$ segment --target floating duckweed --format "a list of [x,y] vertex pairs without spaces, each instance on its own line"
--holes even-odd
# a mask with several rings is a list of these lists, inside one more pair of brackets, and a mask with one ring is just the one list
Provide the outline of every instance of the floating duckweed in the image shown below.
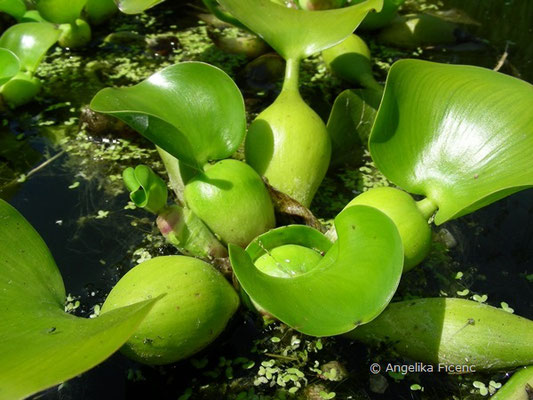
[[97,215],[94,217],[97,219],[101,219],[105,218],[109,215],[109,211],[99,210],[98,209]]
[[510,313],[514,313],[514,309],[510,307],[509,307],[508,303],[504,302],[501,302],[500,305],[503,310]]
[[474,381],[473,384],[474,387],[478,389],[479,389],[479,394],[483,396],[485,396],[489,394],[489,390],[488,389],[484,383],[479,381]]
[[472,298],[473,300],[479,302],[479,303],[483,303],[487,301],[488,297],[487,295],[482,295],[482,296],[475,294],[477,295],[473,295]]

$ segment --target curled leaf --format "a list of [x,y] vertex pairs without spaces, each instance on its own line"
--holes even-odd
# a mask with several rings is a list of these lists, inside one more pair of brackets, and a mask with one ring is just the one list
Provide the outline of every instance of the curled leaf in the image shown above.
[[137,207],[144,208],[148,211],[156,214],[166,205],[168,192],[165,182],[148,167],[144,165],[140,165],[134,168],[127,168],[123,173],[123,178],[125,185],[130,192],[130,199],[134,202]]
[[[267,275],[256,268],[249,253],[235,246],[230,245],[230,257],[235,274],[244,290],[258,306],[293,328],[305,334],[317,336],[326,336],[344,333],[375,318],[389,303],[398,285],[403,265],[403,251],[400,237],[394,223],[384,214],[373,208],[365,206],[355,206],[347,209],[337,216],[335,223],[339,239],[327,252],[317,265],[302,274],[291,277],[278,277]],[[252,254],[255,250],[249,249]]]

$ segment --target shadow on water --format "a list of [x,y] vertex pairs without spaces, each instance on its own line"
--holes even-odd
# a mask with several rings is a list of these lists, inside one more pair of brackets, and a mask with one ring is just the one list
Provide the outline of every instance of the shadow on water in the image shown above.
[[533,30],[533,2],[529,0],[490,0],[476,1],[454,0],[443,0],[444,8],[456,8],[465,12],[473,19],[481,24],[477,26],[469,26],[468,30],[478,37],[489,40],[498,50],[502,56],[507,48],[508,60],[522,79],[529,81],[533,81]]

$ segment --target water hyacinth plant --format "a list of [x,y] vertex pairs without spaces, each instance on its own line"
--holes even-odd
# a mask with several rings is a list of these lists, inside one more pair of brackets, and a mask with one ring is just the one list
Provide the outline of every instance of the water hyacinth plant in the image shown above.
[[340,9],[310,12],[303,10],[290,9],[267,0],[253,0],[244,4],[236,0],[219,0],[220,4],[232,15],[252,31],[259,35],[287,61],[284,83],[281,93],[272,105],[258,115],[249,128],[245,145],[246,160],[260,175],[264,175],[275,188],[287,194],[305,206],[309,206],[328,168],[331,156],[331,142],[325,125],[320,118],[301,98],[298,88],[300,63],[303,58],[337,44],[352,33],[369,11],[381,9],[382,0],[369,0],[356,5]]
[[0,92],[5,103],[13,109],[30,101],[40,91],[41,83],[34,75],[48,49],[56,43],[60,33],[52,24],[40,22],[28,22],[30,23],[17,24],[7,29],[0,37],[0,48],[2,56],[0,67],[0,73],[2,77]]
[[[406,259],[405,272],[422,261],[428,253],[432,234],[426,223],[436,211],[434,222],[438,225],[472,212],[520,190],[533,186],[533,165],[526,149],[533,145],[532,116],[528,111],[533,104],[533,87],[524,81],[478,67],[446,65],[414,60],[403,60],[394,64],[388,77],[384,95],[369,140],[369,150],[376,165],[389,180],[411,193],[426,197],[416,202],[407,194],[393,188],[373,189],[355,198],[347,207],[358,204],[376,206],[395,221],[402,237]],[[493,119],[486,115],[498,116]]]
[[3,320],[0,330],[3,339],[0,344],[2,355],[0,363],[0,399],[23,398],[73,377],[99,364],[120,348],[129,357],[147,364],[162,364],[176,361],[195,353],[213,341],[221,332],[239,305],[239,299],[232,287],[212,266],[195,258],[180,256],[157,257],[140,264],[123,277],[112,290],[102,308],[101,315],[93,320],[77,317],[65,312],[64,306],[66,294],[62,279],[48,248],[36,231],[12,206],[0,199],[0,217],[2,224],[0,231],[0,288],[3,294],[0,300],[0,310]]
[[[438,224],[476,210],[509,194],[533,185],[533,167],[526,154],[533,138],[531,115],[527,113],[533,102],[532,86],[526,83],[482,68],[444,65],[406,59],[393,65],[369,141],[370,151],[377,165],[387,177],[416,193],[428,196],[416,202],[408,193],[389,187],[372,189],[356,198],[337,217],[335,224],[337,231],[349,209],[380,209],[395,223],[401,238],[405,272],[419,263],[429,252],[431,236],[428,220],[438,210],[434,220]],[[291,226],[277,234],[273,231],[259,237],[248,247],[247,252],[231,247],[230,256],[235,274],[256,308],[280,319],[292,327],[305,333],[318,335],[335,325],[329,321],[344,302],[341,282],[351,282],[348,274],[334,272],[331,254],[336,254],[341,260],[345,232],[339,235],[337,251],[317,245],[312,235],[289,234]],[[437,299],[420,302],[420,316],[412,310],[413,320],[402,318],[400,311],[412,305],[392,304],[391,312],[371,323],[372,317],[357,320],[356,326],[366,323],[363,328],[356,328],[349,336],[363,340],[406,340],[396,348],[401,354],[430,362],[458,362],[467,358],[480,368],[504,368],[531,363],[531,322],[488,307],[477,308],[476,303]],[[376,283],[376,292],[387,286],[375,280],[386,261],[371,260],[362,250],[353,248],[347,252],[351,255],[351,266],[361,260],[369,261],[372,273],[364,278],[367,291]],[[455,336],[458,326],[471,319],[476,321],[475,345]],[[390,244],[383,230],[374,221],[375,234],[367,233],[353,242],[365,248],[370,237],[383,239]],[[512,114],[498,119],[499,125],[487,123],[485,114],[502,115],[509,102],[520,104]],[[336,291],[334,300],[340,302],[324,308],[325,318],[321,314],[321,304],[329,304],[321,297],[329,298],[326,287]],[[410,336],[405,333],[426,318],[430,327]],[[368,306],[368,298],[352,283],[346,293],[359,293],[357,300]],[[508,358],[501,356],[508,353],[510,343],[522,349]],[[322,265],[329,265],[333,278],[318,273]],[[309,291],[306,280],[311,282],[314,276],[321,284]],[[365,229],[365,225],[354,219],[350,226]],[[382,253],[375,248],[372,255],[394,253],[389,250]],[[507,91],[510,97],[489,96]],[[267,295],[272,292],[283,293],[277,299]],[[501,325],[509,327],[508,333],[495,328]],[[390,318],[390,328],[379,322]],[[354,301],[349,308],[355,312],[358,303]],[[313,300],[309,299],[308,292],[314,293]],[[351,315],[346,311],[341,311],[342,316]],[[365,269],[358,265],[357,272]],[[396,336],[394,328],[401,330]],[[408,167],[415,172],[409,175]],[[323,258],[310,252],[318,252]]]
[[[226,244],[231,243],[244,247],[256,236],[275,226],[273,206],[267,191],[259,175],[248,165],[238,160],[228,159],[237,149],[243,139],[246,125],[243,99],[236,85],[222,70],[202,63],[189,62],[168,67],[134,87],[118,89],[105,89],[98,93],[92,101],[90,106],[96,111],[110,114],[122,120],[177,160],[166,158],[169,171],[174,171],[174,180],[184,182],[183,197],[184,205]],[[179,167],[172,166],[179,160]]]
[[[35,0],[34,3],[37,10],[45,20],[59,25],[61,34],[58,40],[61,47],[76,48],[85,46],[91,39],[91,28],[88,22],[84,18],[86,18],[89,22],[97,24],[101,23],[114,14],[117,10],[115,3],[111,0],[77,0],[73,1],[59,0]],[[82,14],[86,15],[83,19]]]
[[374,208],[362,206],[347,209],[337,216],[334,222],[340,237],[333,245],[324,235],[313,229],[296,225],[280,228],[258,237],[245,251],[235,246],[230,246],[230,259],[236,276],[243,288],[260,310],[274,316],[295,329],[309,335],[320,336],[337,335],[351,330],[374,319],[390,301],[398,285],[403,265],[403,252],[399,235],[391,220]]

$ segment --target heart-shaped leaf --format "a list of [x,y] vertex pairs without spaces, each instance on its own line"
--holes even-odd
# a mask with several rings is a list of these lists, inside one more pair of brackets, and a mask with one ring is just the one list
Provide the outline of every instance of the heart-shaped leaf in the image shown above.
[[166,183],[148,167],[144,165],[138,165],[135,169],[130,167],[123,171],[123,178],[125,185],[130,192],[130,198],[135,205],[156,214],[166,205],[168,193]]
[[386,215],[374,208],[365,206],[355,206],[346,209],[336,217],[335,224],[339,238],[318,264],[308,272],[291,278],[270,276],[258,270],[247,252],[235,246],[230,245],[230,259],[237,278],[245,291],[256,304],[286,324],[303,333],[316,336],[326,336],[344,333],[375,318],[389,303],[399,283],[403,265],[403,250],[401,240],[395,225]]
[[518,79],[479,67],[441,64],[416,60],[401,60],[394,64],[389,74],[383,99],[369,141],[369,147],[375,163],[388,179],[409,192],[424,195],[439,206],[435,219],[436,224],[467,214],[517,191],[533,186],[533,158],[531,154],[533,143],[533,86]]
[[18,57],[11,51],[7,49],[0,48],[0,86],[9,80],[14,76],[20,71],[20,63]]
[[120,119],[157,145],[184,163],[198,169],[209,161],[226,158],[236,151],[244,137],[246,126],[244,103],[241,93],[229,76],[221,70],[208,64],[196,62],[187,62],[168,67],[153,75],[146,80],[132,87],[115,89],[107,88],[98,92],[91,102],[91,108],[98,112],[110,114]]
[[138,14],[165,1],[163,0],[117,0],[117,4],[120,11],[126,14]]
[[81,13],[88,0],[34,0],[35,6],[44,19],[57,24],[70,23],[74,23],[76,19],[80,18]]
[[226,10],[251,30],[256,33],[286,59],[301,59],[332,46],[338,43],[354,31],[354,30],[371,10],[380,10],[383,4],[383,0],[367,0],[362,3],[345,8],[312,12],[284,7],[269,0],[219,0],[220,4],[224,6]]
[[26,11],[26,6],[23,0],[0,0],[0,12],[4,12],[10,15],[18,21],[22,18]]
[[45,54],[48,50],[58,39],[60,31],[51,24],[38,22],[31,22],[13,25],[5,31],[0,38],[0,47],[5,48],[13,52],[19,59],[22,68],[31,72],[35,72]]
[[151,309],[153,301],[138,303],[94,319],[79,318],[64,312],[65,291],[61,276],[49,251],[42,239],[26,220],[9,204],[0,199],[0,313],[2,320],[0,327],[0,399],[16,399],[25,397],[78,375],[103,361],[122,346]]

